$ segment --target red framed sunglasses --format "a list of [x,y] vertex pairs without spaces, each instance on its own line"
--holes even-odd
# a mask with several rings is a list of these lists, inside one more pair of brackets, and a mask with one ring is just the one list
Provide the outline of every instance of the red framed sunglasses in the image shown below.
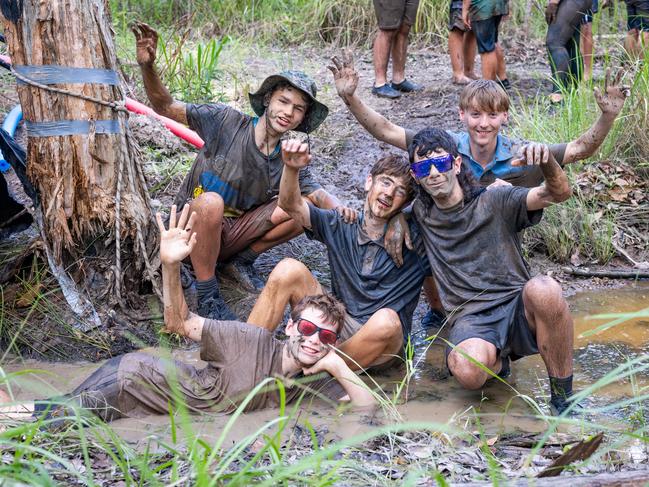
[[311,336],[317,332],[318,332],[319,338],[322,344],[327,345],[333,345],[337,341],[338,337],[337,333],[331,330],[322,328],[310,321],[300,317],[297,321],[297,328],[298,332],[305,336]]

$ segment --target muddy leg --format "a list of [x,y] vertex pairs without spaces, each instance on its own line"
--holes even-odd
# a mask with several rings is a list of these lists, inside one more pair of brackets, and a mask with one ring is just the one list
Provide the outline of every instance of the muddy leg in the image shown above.
[[[401,323],[398,315],[393,309],[383,308],[373,314],[367,322],[350,338],[343,343],[340,348],[346,361],[352,370],[357,370],[361,367],[366,368],[372,365],[379,365],[392,359],[394,355],[400,354],[403,344],[403,335]],[[351,360],[344,356],[349,356]]]
[[538,348],[551,377],[565,378],[572,375],[573,365],[573,348],[574,332],[573,321],[566,301],[563,297],[560,285],[550,277],[544,276],[538,276],[528,281],[523,290],[523,300],[525,308],[525,314],[531,330],[535,334]]
[[474,74],[475,58],[477,51],[477,46],[474,31],[468,31],[464,33],[463,40],[463,51],[464,73],[465,76],[470,79],[478,79],[478,76]]
[[323,292],[322,288],[305,265],[294,259],[287,258],[278,263],[269,276],[267,282],[249,316],[247,322],[272,331],[281,323],[287,303],[292,307],[298,303],[304,296],[320,294]]
[[385,85],[387,81],[387,69],[393,40],[396,30],[385,30],[379,29],[373,45],[373,56],[375,76],[375,86],[379,87]]
[[213,277],[216,264],[220,251],[224,204],[223,200],[219,194],[212,192],[200,194],[191,204],[191,212],[196,212],[193,230],[197,233],[197,242],[190,257],[197,281],[207,281]]
[[392,76],[392,83],[399,84],[405,80],[405,66],[407,57],[408,39],[409,33],[411,26],[405,22],[402,23],[395,36],[392,51],[392,59],[393,63]]
[[463,54],[464,44],[464,33],[458,29],[454,28],[449,32],[448,43],[449,56],[451,61],[453,82],[459,84],[466,84],[471,80],[464,74],[465,70],[464,66],[465,62]]
[[451,351],[448,356],[448,365],[449,369],[458,382],[467,389],[474,390],[480,389],[491,376],[471,361],[466,355],[481,363],[491,370],[495,373],[499,372],[501,367],[501,362],[498,358],[496,347],[491,343],[479,338],[470,338],[459,343],[456,348]]
[[250,249],[259,254],[282,243],[286,242],[299,235],[304,231],[303,227],[290,218],[281,208],[276,208],[273,212],[271,219],[272,223],[276,225],[267,233],[250,245]]

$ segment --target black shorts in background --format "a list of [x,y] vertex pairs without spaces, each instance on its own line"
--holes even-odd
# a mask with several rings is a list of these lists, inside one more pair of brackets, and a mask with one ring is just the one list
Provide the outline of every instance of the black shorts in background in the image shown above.
[[638,6],[634,5],[627,4],[627,27],[629,31],[635,29],[639,31],[649,32],[649,9],[645,10]]
[[502,15],[497,15],[485,20],[471,20],[471,29],[474,33],[476,38],[478,54],[482,54],[494,51],[496,43],[498,42],[498,30]]
[[[493,344],[497,349],[500,356],[516,360],[523,357],[539,353],[535,336],[530,329],[526,316],[521,292],[509,302],[483,313],[461,316],[455,320],[449,334],[449,342],[454,345],[458,345],[469,338],[478,338]],[[446,351],[447,355],[452,351],[452,347],[448,346]]]

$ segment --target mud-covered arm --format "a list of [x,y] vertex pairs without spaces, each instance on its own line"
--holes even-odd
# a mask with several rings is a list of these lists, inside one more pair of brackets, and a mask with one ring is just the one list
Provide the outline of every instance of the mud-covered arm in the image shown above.
[[299,181],[299,171],[308,165],[312,157],[308,152],[308,145],[297,140],[284,140],[281,147],[284,166],[280,182],[280,186],[278,202],[278,206],[303,227],[309,229],[311,228],[310,213],[308,204],[301,196]]
[[597,87],[594,88],[594,95],[601,112],[600,116],[596,122],[584,133],[574,140],[567,144],[563,160],[559,160],[560,163],[567,164],[585,159],[593,155],[603,142],[608,134],[624,105],[626,99],[630,94],[630,87],[621,84],[623,73],[621,68],[611,84],[611,71],[609,67],[606,73],[604,90],[603,92]]
[[140,22],[133,23],[132,30],[136,39],[136,53],[137,61],[142,73],[144,87],[148,98],[155,111],[161,115],[165,116],[185,125],[188,123],[186,112],[186,104],[173,98],[162,82],[155,67],[155,62],[158,39],[158,35],[156,31],[147,24]]
[[411,237],[409,227],[407,222],[408,216],[407,212],[402,211],[393,216],[388,223],[384,239],[384,245],[387,252],[395,263],[397,267],[403,266],[403,244],[405,243],[407,248],[411,250],[414,248]]
[[326,355],[312,366],[308,368],[303,369],[304,375],[310,375],[325,371],[332,375],[341,385],[349,397],[352,405],[359,407],[366,407],[374,405],[376,401],[372,393],[369,389],[362,381],[349,367],[341,357],[332,348]]
[[357,221],[358,213],[353,209],[345,205],[336,197],[322,188],[320,188],[315,191],[307,195],[307,199],[317,207],[323,209],[335,209],[343,218],[346,223],[353,223]]
[[527,195],[526,203],[528,211],[533,211],[545,208],[553,204],[562,202],[570,198],[572,191],[566,174],[555,158],[547,145],[537,144],[530,144],[522,149],[523,157],[517,161],[517,165],[539,165],[543,174],[545,182],[541,185],[530,190]]
[[191,231],[195,218],[195,213],[189,214],[189,205],[186,204],[177,220],[175,204],[171,209],[168,231],[165,227],[160,213],[156,214],[160,235],[160,256],[162,267],[164,318],[164,331],[175,333],[185,336],[195,341],[200,341],[205,319],[190,312],[184,297],[180,277],[180,262],[190,254],[197,240],[197,234]]
[[368,106],[355,94],[358,83],[358,74],[354,66],[353,58],[350,51],[345,51],[342,56],[342,60],[335,56],[331,59],[333,64],[327,67],[333,72],[337,92],[357,120],[371,135],[377,139],[404,150],[407,150],[405,129],[391,122]]

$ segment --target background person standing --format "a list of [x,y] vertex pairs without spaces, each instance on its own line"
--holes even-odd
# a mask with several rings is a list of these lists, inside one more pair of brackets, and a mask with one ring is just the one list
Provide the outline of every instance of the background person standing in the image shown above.
[[[416,19],[419,0],[374,0],[374,6],[379,28],[379,31],[374,41],[373,48],[373,57],[375,76],[375,82],[371,92],[377,96],[392,99],[400,98],[402,92],[411,92],[421,90],[422,86],[406,79],[405,74],[409,31]],[[390,57],[392,57],[392,82],[387,84],[387,68]]]

